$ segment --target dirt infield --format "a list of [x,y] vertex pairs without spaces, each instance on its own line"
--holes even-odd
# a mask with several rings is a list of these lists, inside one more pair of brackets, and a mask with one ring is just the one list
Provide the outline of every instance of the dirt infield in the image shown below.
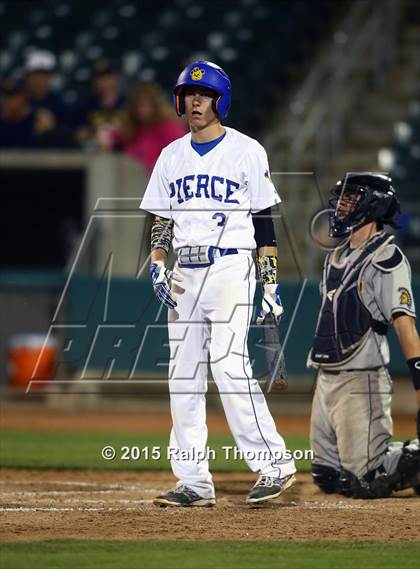
[[[152,506],[152,497],[173,486],[174,480],[170,472],[2,469],[0,473],[0,488],[1,540],[35,540],[59,538],[104,539],[132,539],[137,540],[162,539],[211,540],[221,539],[244,540],[263,540],[414,541],[419,538],[417,525],[420,497],[408,490],[388,499],[373,501],[352,500],[337,496],[327,496],[318,491],[307,474],[298,474],[298,483],[273,504],[252,509],[244,504],[245,497],[257,477],[251,473],[215,473],[217,507],[212,509],[163,509]],[[1,429],[48,431],[169,433],[170,419],[168,409],[156,413],[144,411],[133,413],[102,411],[76,411],[52,410],[41,406],[7,403],[1,410]],[[282,416],[276,422],[281,434],[308,435],[308,417]],[[229,431],[222,413],[210,412],[208,418],[209,431],[215,434]],[[413,420],[409,417],[395,420],[395,434],[407,436],[413,428]]]
[[414,541],[418,539],[418,515],[420,498],[408,490],[392,498],[374,501],[352,500],[337,496],[327,496],[316,490],[308,475],[299,474],[297,484],[270,506],[250,508],[244,504],[244,499],[255,478],[254,474],[215,474],[218,505],[213,509],[189,508],[177,509],[157,508],[151,504],[152,497],[174,484],[172,476],[165,472],[129,472],[26,470],[5,469],[0,472],[1,514],[3,522],[1,540],[34,540],[60,538],[109,539],[133,539],[137,540],[162,539],[212,540],[221,539],[244,540],[289,540],[296,541],[319,540],[358,541]]

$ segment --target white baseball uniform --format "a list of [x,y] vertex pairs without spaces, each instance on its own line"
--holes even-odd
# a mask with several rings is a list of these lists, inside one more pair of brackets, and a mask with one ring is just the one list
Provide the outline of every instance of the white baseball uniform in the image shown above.
[[[210,362],[212,374],[217,385],[230,429],[250,468],[266,476],[283,477],[295,473],[294,461],[282,456],[286,449],[284,441],[278,433],[257,380],[253,379],[247,345],[248,330],[252,315],[255,286],[255,268],[251,253],[256,247],[252,214],[279,203],[280,199],[271,181],[266,153],[258,142],[231,128],[224,127],[227,134],[214,148],[202,156],[191,146],[191,133],[173,142],[163,150],[156,164],[141,204],[142,209],[174,221],[173,247],[177,254],[181,248],[215,246],[213,265],[188,268],[176,264],[176,270],[184,279],[180,285],[173,286],[177,296],[177,308],[168,311],[168,325],[170,349],[169,384],[173,425],[169,446],[180,451],[172,453],[171,465],[179,483],[185,484],[204,498],[214,497],[214,489],[207,459],[197,462],[192,453],[205,450],[207,437],[205,395],[207,387],[207,367]],[[221,249],[230,249],[229,253],[221,255]]]

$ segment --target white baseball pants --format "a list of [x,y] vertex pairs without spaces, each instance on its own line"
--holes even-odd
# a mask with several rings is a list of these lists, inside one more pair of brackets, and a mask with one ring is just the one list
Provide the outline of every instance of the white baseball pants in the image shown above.
[[214,488],[207,459],[200,461],[184,457],[193,449],[204,452],[207,444],[206,399],[208,362],[217,385],[229,426],[239,450],[247,454],[246,461],[251,470],[261,474],[276,477],[283,477],[296,472],[294,461],[282,456],[286,448],[283,438],[277,433],[275,424],[257,380],[253,379],[247,345],[248,330],[252,315],[255,286],[255,268],[251,253],[217,257],[213,265],[203,268],[175,268],[185,280],[179,285],[175,285],[174,289],[178,296],[176,309],[168,311],[170,352],[169,385],[173,426],[170,438],[170,447],[177,451],[171,460],[172,469],[180,484],[184,484],[196,491],[202,498],[214,497]]

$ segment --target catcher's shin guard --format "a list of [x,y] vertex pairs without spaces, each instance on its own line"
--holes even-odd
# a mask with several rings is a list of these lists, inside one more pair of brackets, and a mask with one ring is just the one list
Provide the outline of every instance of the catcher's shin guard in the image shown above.
[[412,488],[418,493],[418,489],[420,484],[420,447],[418,439],[413,441],[407,441],[404,445],[395,472],[387,474],[382,466],[374,470],[369,472],[361,479],[359,479],[349,471],[342,470],[340,477],[340,481],[343,494],[354,498],[367,499],[385,498],[390,496],[392,492]]
[[312,464],[312,474],[314,483],[323,491],[326,493],[341,493],[341,486],[339,480],[340,476],[340,472],[331,467],[326,466],[317,464]]
[[343,469],[340,476],[341,492],[343,495],[357,499],[369,499],[384,498],[390,496],[392,489],[391,480],[382,468],[380,468],[369,472],[361,479],[357,478],[354,474],[347,470]]

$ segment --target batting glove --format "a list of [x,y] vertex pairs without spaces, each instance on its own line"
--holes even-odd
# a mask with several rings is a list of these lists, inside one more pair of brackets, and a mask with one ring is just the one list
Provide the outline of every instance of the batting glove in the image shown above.
[[263,324],[264,321],[267,314],[272,313],[277,325],[279,324],[283,314],[284,310],[281,300],[280,295],[280,286],[277,284],[264,284],[264,293],[262,301],[262,306],[255,322],[259,325]]
[[172,309],[177,307],[176,296],[171,289],[171,285],[172,281],[180,282],[184,279],[181,276],[166,268],[162,261],[155,261],[149,265],[149,270],[152,280],[154,291],[159,301],[164,305]]

